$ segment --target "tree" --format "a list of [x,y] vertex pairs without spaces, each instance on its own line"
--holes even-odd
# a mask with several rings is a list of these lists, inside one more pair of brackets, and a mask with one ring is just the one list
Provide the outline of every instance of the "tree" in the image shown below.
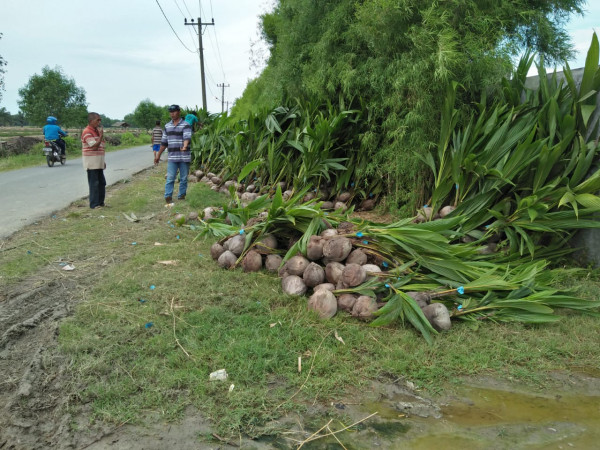
[[161,120],[164,114],[165,108],[160,106],[156,105],[148,99],[145,99],[138,104],[131,116],[132,122],[137,126],[148,130],[154,127],[156,120]]
[[87,122],[87,106],[85,90],[77,86],[74,80],[65,76],[59,66],[52,69],[45,65],[41,75],[34,74],[25,86],[18,91],[21,98],[18,102],[20,108],[29,123],[40,126],[46,122],[46,117],[50,115],[57,117],[63,126],[84,126]]
[[[4,76],[5,70],[2,68],[7,64],[5,60],[0,55],[0,102],[2,99],[2,93],[5,89],[4,84]],[[2,37],[2,33],[0,33],[0,38]]]
[[12,117],[9,111],[7,111],[5,107],[0,107],[0,126],[4,126],[11,125],[12,123]]

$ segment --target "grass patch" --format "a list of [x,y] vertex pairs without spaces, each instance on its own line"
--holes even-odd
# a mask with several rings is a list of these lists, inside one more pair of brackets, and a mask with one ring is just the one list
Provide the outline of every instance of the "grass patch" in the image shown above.
[[[600,366],[597,342],[600,321],[596,318],[566,312],[557,324],[538,326],[484,322],[475,330],[469,323],[454,322],[452,329],[436,337],[431,347],[411,328],[398,324],[385,328],[373,328],[342,313],[328,321],[322,321],[306,309],[306,299],[282,294],[279,279],[265,273],[250,274],[222,270],[209,258],[211,241],[195,240],[197,232],[189,227],[176,227],[170,222],[175,213],[195,211],[221,203],[225,198],[201,184],[190,184],[186,202],[178,202],[173,209],[163,207],[164,169],[154,168],[125,183],[109,188],[107,201],[112,207],[100,210],[87,210],[84,200],[16,234],[2,246],[0,265],[2,290],[41,270],[56,270],[57,278],[85,274],[89,286],[83,290],[75,314],[60,325],[60,347],[72,360],[71,372],[80,402],[91,404],[96,419],[117,423],[140,420],[148,411],[160,412],[162,418],[178,418],[190,404],[212,419],[220,436],[262,435],[265,424],[289,411],[301,412],[312,402],[329,402],[361,390],[373,379],[388,381],[409,379],[430,396],[466,375],[492,375],[533,384],[548,382],[550,371]],[[600,294],[599,272],[590,270],[582,279],[564,278],[556,283],[577,286],[581,293],[593,299]],[[209,382],[209,374],[224,367],[230,376],[226,382]],[[77,268],[71,275],[60,272],[59,261],[69,261]],[[123,216],[132,212],[142,220],[133,224]],[[61,228],[62,239],[52,238],[56,226]],[[298,357],[302,358],[302,372],[298,374]],[[343,338],[345,345],[334,338],[336,332]],[[176,265],[164,265],[160,261],[176,261]]]

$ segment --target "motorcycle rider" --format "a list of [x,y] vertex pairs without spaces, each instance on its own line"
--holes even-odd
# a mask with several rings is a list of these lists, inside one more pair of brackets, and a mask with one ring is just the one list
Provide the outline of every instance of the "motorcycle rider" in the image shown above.
[[43,126],[43,131],[45,140],[50,141],[54,141],[58,145],[61,150],[61,157],[65,157],[66,143],[61,137],[69,135],[68,133],[62,130],[60,126],[57,125],[57,118],[48,115],[47,120],[47,125]]

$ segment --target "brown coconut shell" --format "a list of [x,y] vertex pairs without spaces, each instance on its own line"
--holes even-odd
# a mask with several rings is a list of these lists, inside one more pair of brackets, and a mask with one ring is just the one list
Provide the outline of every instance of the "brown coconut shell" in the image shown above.
[[219,177],[215,176],[211,178],[212,183],[216,185],[221,185],[222,183],[222,179]]
[[287,200],[293,195],[293,191],[291,190],[287,190],[283,192],[282,196],[283,200]]
[[344,261],[348,256],[352,250],[352,244],[351,240],[345,237],[336,237],[325,241],[323,248],[323,256],[330,261]]
[[338,305],[338,309],[344,310],[350,312],[351,312],[358,298],[358,296],[353,294],[341,294],[337,299]]
[[330,262],[326,265],[325,270],[326,278],[328,282],[336,285],[341,279],[343,270],[345,266],[341,263],[337,262]]
[[[277,240],[274,235],[266,234],[255,244],[256,250],[263,254],[269,254],[276,250],[278,246]],[[257,222],[261,220],[257,216]]]
[[314,261],[321,259],[323,256],[323,247],[324,243],[323,239],[319,236],[314,236],[310,236],[309,241],[307,245],[307,255],[306,255],[309,260]]
[[316,198],[316,193],[314,192],[309,192],[305,194],[302,201],[305,203],[310,201]]
[[363,250],[359,249],[355,249],[349,254],[347,259],[346,260],[346,264],[356,264],[363,265],[367,263],[367,259],[368,259],[367,255]]
[[339,202],[345,202],[349,201],[352,196],[352,194],[351,193],[346,191],[341,193],[336,197],[336,201]]
[[286,268],[287,272],[291,275],[296,275],[301,276],[309,265],[310,261],[300,254],[289,259],[286,263]]
[[337,212],[338,210],[342,212],[342,213],[346,211],[348,207],[347,206],[345,203],[341,202],[335,202],[334,207],[334,208]]
[[352,309],[352,315],[359,318],[363,319],[367,319],[372,317],[374,312],[378,311],[378,308],[376,300],[368,296],[360,296],[356,301]]
[[330,238],[338,236],[338,233],[336,229],[332,228],[328,228],[328,229],[323,230],[320,235],[321,237],[326,238]]
[[288,275],[282,279],[282,289],[284,293],[291,295],[302,295],[306,292],[307,288],[305,283],[303,279],[296,275]]
[[225,250],[222,245],[218,243],[214,243],[211,247],[210,249],[210,253],[213,260],[217,260],[225,251]]
[[304,271],[302,276],[305,282],[308,287],[314,287],[324,282],[325,278],[325,272],[323,268],[318,264],[314,262],[310,262]]
[[363,266],[358,264],[352,263],[346,265],[343,270],[341,279],[344,284],[349,287],[355,287],[363,283],[366,279],[366,271]]
[[440,303],[432,303],[422,308],[423,313],[435,330],[439,331],[448,330],[451,328],[451,321],[449,312],[447,308],[444,304]]
[[352,223],[347,221],[343,221],[338,224],[337,230],[340,235],[353,233],[355,229],[355,225]]
[[236,235],[226,241],[226,248],[237,256],[239,257],[242,253],[244,249],[245,245],[245,241],[246,239],[245,235]]
[[226,250],[221,254],[217,260],[217,263],[220,267],[225,268],[230,268],[234,267],[238,257],[232,252],[228,250]]
[[421,223],[429,221],[431,221],[433,217],[434,213],[434,212],[433,208],[426,206],[419,210],[417,214],[417,215],[413,221],[416,223]]
[[456,207],[451,205],[446,205],[439,210],[439,214],[441,218],[444,218],[451,213],[456,209]]
[[204,172],[201,170],[196,170],[194,173],[197,178],[200,179],[203,177],[204,177]]
[[414,299],[421,309],[430,304],[431,298],[431,297],[428,292],[416,292],[412,291],[410,292],[406,292],[406,296],[407,295]]
[[367,278],[365,279],[369,280],[375,277],[377,276],[373,274],[383,273],[380,267],[376,265],[372,264],[364,264],[363,267],[367,273]]
[[247,252],[242,261],[242,267],[244,272],[259,272],[262,268],[262,258],[261,254],[254,250],[251,250]]
[[335,296],[330,290],[321,289],[314,292],[308,301],[308,308],[317,312],[318,312],[320,318],[324,319],[328,319],[333,317],[337,312],[337,301]]
[[316,291],[320,289],[325,289],[330,291],[334,291],[335,289],[335,285],[331,283],[323,283],[318,285],[313,288],[313,291]]
[[193,211],[188,214],[187,219],[189,221],[197,221],[199,217],[199,216],[198,212],[194,211]]
[[368,198],[370,199],[365,199],[360,203],[359,208],[360,210],[365,211],[370,211],[374,209],[376,202],[376,200],[372,198]]
[[270,272],[276,272],[278,271],[282,261],[282,257],[280,255],[270,254],[266,256],[265,265],[266,270]]
[[333,210],[335,205],[333,202],[329,201],[324,201],[321,205],[321,209],[326,210]]

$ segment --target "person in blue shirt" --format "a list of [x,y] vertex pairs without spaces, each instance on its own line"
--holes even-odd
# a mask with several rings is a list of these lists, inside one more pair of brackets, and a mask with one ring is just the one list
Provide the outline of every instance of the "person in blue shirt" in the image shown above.
[[190,112],[190,113],[186,115],[184,120],[189,123],[192,128],[193,132],[197,130],[199,126],[199,121],[195,112]]
[[57,123],[57,119],[52,116],[47,116],[47,124],[43,128],[43,132],[45,140],[50,141],[55,141],[58,145],[61,150],[61,155],[64,156],[65,154],[66,144],[62,137],[68,135],[68,133],[62,130],[60,126]]

